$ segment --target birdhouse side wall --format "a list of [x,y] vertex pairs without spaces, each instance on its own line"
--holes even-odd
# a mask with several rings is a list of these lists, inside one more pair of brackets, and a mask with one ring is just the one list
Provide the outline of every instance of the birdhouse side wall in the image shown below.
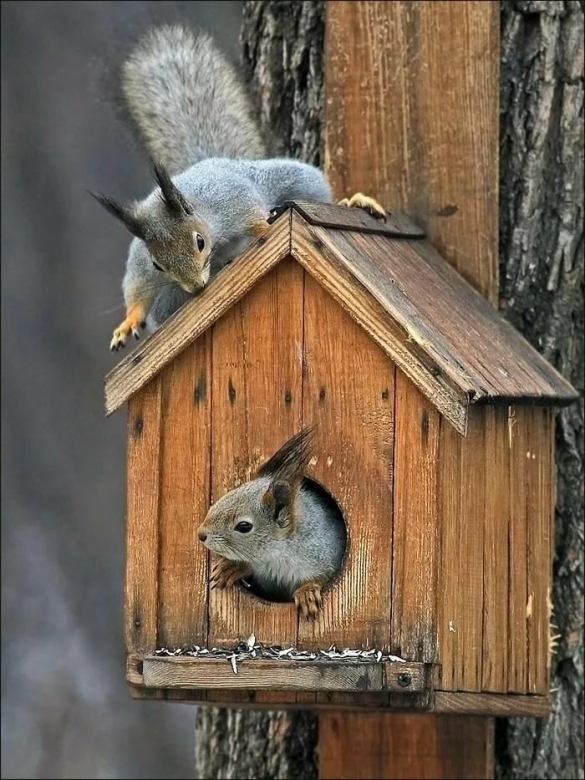
[[552,551],[554,504],[554,423],[552,410],[544,407],[480,407],[470,411],[468,436],[464,439],[448,425],[441,425],[439,448],[439,546],[437,596],[437,633],[440,670],[439,690],[547,695],[549,690],[549,604],[552,575]]

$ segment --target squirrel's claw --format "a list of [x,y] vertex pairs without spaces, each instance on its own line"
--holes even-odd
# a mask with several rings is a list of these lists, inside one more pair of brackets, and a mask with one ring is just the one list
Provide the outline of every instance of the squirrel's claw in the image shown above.
[[322,605],[321,587],[315,583],[307,583],[295,591],[294,596],[295,605],[300,613],[308,620],[316,620]]
[[114,352],[124,347],[127,338],[127,334],[123,332],[119,328],[114,331],[110,344],[110,350]]
[[127,339],[131,334],[137,341],[140,337],[140,329],[145,327],[146,325],[142,317],[138,318],[135,316],[128,316],[114,332],[110,344],[110,351],[117,351],[125,346]]
[[211,573],[210,582],[211,589],[223,589],[231,587],[237,582],[251,573],[249,567],[244,563],[221,558],[214,565]]
[[386,211],[375,199],[362,193],[358,192],[350,198],[345,198],[339,201],[337,205],[363,209],[373,217],[386,222]]

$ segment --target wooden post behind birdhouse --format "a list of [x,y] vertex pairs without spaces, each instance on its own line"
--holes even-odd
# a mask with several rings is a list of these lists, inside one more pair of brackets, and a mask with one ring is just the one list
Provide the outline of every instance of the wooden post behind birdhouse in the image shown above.
[[[331,2],[326,4],[326,114],[325,137],[328,172],[339,191],[364,187],[394,208],[402,208],[414,215],[443,253],[493,304],[498,298],[498,173],[499,4],[474,2],[360,3]],[[359,777],[493,777],[493,718],[453,718],[376,715],[362,716],[322,713],[319,725],[320,778]],[[441,566],[458,566],[460,553],[456,546],[443,550]],[[488,605],[489,611],[502,609],[503,602],[496,592]],[[500,553],[495,534],[491,554]],[[431,745],[423,755],[419,745]]]

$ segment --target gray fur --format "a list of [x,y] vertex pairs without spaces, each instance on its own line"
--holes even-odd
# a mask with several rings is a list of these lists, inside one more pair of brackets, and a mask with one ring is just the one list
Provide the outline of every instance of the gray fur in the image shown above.
[[267,154],[260,132],[252,116],[252,107],[245,90],[234,68],[209,35],[179,26],[161,26],[152,30],[143,38],[122,67],[122,91],[130,114],[153,160],[161,164],[172,174],[179,173],[197,161],[214,156],[260,158]]
[[[181,197],[192,206],[193,214],[179,214],[157,188],[143,201],[126,206],[102,195],[97,199],[139,238],[131,244],[123,286],[127,311],[136,303],[144,305],[150,330],[156,328],[254,240],[250,227],[252,222],[266,221],[272,209],[293,198],[332,202],[332,191],[323,173],[311,165],[288,159],[260,159],[266,153],[248,98],[235,70],[208,35],[177,26],[152,29],[141,41],[122,66],[122,92],[130,114],[157,168],[157,178],[164,183],[169,173]],[[204,237],[205,251],[197,251],[197,236]],[[153,261],[164,270],[156,271]]]
[[[337,516],[333,516],[329,505],[324,504],[306,480],[297,490],[293,500],[295,523],[293,533],[276,522],[271,505],[263,503],[263,497],[271,485],[271,477],[260,477],[229,492],[212,506],[201,530],[207,533],[206,546],[212,551],[230,560],[247,562],[251,567],[255,580],[267,592],[280,591],[290,600],[295,590],[304,583],[321,579],[330,580],[340,568],[345,548],[345,529]],[[253,531],[243,534],[235,530],[236,524],[243,519],[253,523]]]
[[[180,175],[173,177],[174,182],[183,195],[193,204],[196,214],[208,227],[213,240],[211,252],[210,278],[224,267],[252,241],[253,237],[244,233],[242,228],[249,222],[250,214],[257,212],[259,217],[268,217],[270,210],[288,200],[304,199],[328,202],[332,200],[331,189],[324,175],[317,168],[298,161],[281,158],[261,161],[220,159],[212,158],[197,163]],[[151,292],[151,309],[148,323],[151,328],[156,328],[189,298],[164,274],[154,269],[152,263],[153,259],[144,242],[135,239],[131,245],[123,287],[127,304],[142,291]],[[172,227],[161,203],[158,187],[150,196],[136,206],[136,212],[143,216],[151,235],[172,235]]]

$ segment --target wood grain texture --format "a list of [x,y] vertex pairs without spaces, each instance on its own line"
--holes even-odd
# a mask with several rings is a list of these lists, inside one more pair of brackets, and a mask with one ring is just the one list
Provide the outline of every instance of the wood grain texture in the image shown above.
[[456,690],[458,646],[458,636],[455,625],[459,615],[459,598],[461,586],[459,582],[459,557],[464,554],[460,542],[460,513],[459,508],[460,494],[462,438],[451,426],[441,425],[440,437],[439,508],[440,523],[439,553],[440,561],[437,593],[438,653],[440,676],[438,689],[451,691]]
[[436,692],[434,698],[434,711],[438,713],[452,714],[487,715],[505,717],[547,717],[550,713],[550,699],[546,696],[535,696],[506,694],[502,695],[485,693],[466,693]]
[[527,497],[525,493],[527,482],[527,461],[526,454],[528,446],[527,418],[529,410],[510,406],[508,418],[508,443],[510,455],[509,488],[510,511],[512,519],[509,536],[509,602],[508,625],[508,691],[515,693],[526,693],[528,677],[527,618],[528,599],[527,584],[527,552],[528,538]]
[[160,494],[159,488],[161,408],[161,387],[159,378],[155,378],[138,396],[130,401],[128,415],[127,500],[125,599],[125,638],[126,652],[153,651],[157,643],[158,571],[158,527]]
[[105,392],[106,414],[111,414],[141,388],[188,345],[201,335],[266,273],[288,255],[290,244],[290,216],[280,219],[268,229],[265,235],[257,239],[231,264],[214,277],[202,293],[182,307],[156,331],[129,354],[108,374],[105,380]]
[[511,398],[523,403],[568,403],[576,398],[576,391],[469,283],[464,280],[428,242],[406,240],[314,227],[309,230],[317,237],[316,250],[321,242],[351,274],[380,304],[407,337],[407,341],[414,356],[429,362],[435,372],[464,395],[469,403],[508,403]]
[[[474,403],[504,403],[507,399],[518,399],[518,403],[549,403],[549,399],[560,405],[569,404],[578,398],[578,392],[550,362],[546,360],[516,328],[503,316],[495,312],[475,289],[446,262],[449,258],[441,253],[428,241],[408,245],[415,248],[419,262],[424,261],[425,274],[428,268],[441,279],[444,296],[452,298],[453,308],[450,327],[448,333],[453,349],[461,351],[470,367],[496,390],[497,401],[491,398],[491,391],[477,398]],[[492,344],[492,350],[485,350],[486,343]],[[507,388],[511,388],[511,394],[507,396]]]
[[[305,275],[305,304],[303,417],[305,424],[317,424],[315,447],[321,454],[312,467],[313,475],[329,489],[339,503],[348,523],[348,547],[341,573],[325,597],[324,609],[315,625],[299,619],[298,636],[300,645],[321,648],[331,645],[388,647],[389,638],[392,528],[392,476],[394,383],[395,367],[343,310],[311,276]],[[354,700],[354,695],[325,694],[297,694],[297,701],[348,704]],[[364,477],[356,480],[356,463]]]
[[310,275],[305,276],[305,376],[303,398],[303,420],[305,425],[316,425],[314,447],[319,456],[312,465],[311,472],[335,497],[348,520],[349,544],[340,579],[325,596],[322,613],[314,626],[300,619],[298,634],[300,646],[322,648],[334,643],[340,646],[388,646],[390,613],[392,526],[392,463],[394,428],[394,365]]
[[[424,229],[430,240],[493,304],[497,300],[498,158],[499,19],[497,2],[455,2],[327,2],[325,167],[340,198],[357,190],[375,195],[388,210],[399,209],[408,213]],[[449,65],[445,67],[445,40],[449,40]]]
[[[253,475],[259,465],[271,455],[291,436],[301,428],[302,410],[303,271],[294,261],[286,261],[271,272],[213,327],[212,494],[213,501]],[[258,641],[268,644],[295,645],[297,640],[297,619],[294,604],[273,604],[260,600],[237,587],[223,591],[212,590],[209,595],[210,624],[209,645],[231,645],[238,639],[244,640],[254,631]]]
[[[483,519],[486,501],[485,429],[485,410],[476,410],[470,418],[467,438],[461,442],[460,478],[459,482],[460,492],[458,505],[457,540],[459,544],[458,560],[459,572],[459,613],[455,623],[455,631],[458,636],[456,675],[456,690],[480,691],[482,682],[482,654],[484,561],[483,548],[484,526]],[[448,457],[448,453],[441,453],[443,457]]]
[[550,683],[550,642],[551,632],[549,603],[552,584],[552,541],[551,514],[554,462],[551,458],[551,442],[554,438],[553,416],[550,409],[530,409],[527,418],[526,483],[527,551],[527,607],[526,611],[527,625],[528,675],[526,692],[530,694],[548,694]]
[[510,468],[508,438],[508,409],[504,407],[486,409],[484,413],[485,437],[484,465],[485,471],[485,494],[483,540],[483,627],[482,654],[482,691],[507,692],[507,645],[509,591],[508,593],[510,505],[508,490],[508,478]]
[[436,644],[437,630],[436,622],[437,600],[438,543],[439,441],[440,418],[438,413],[402,372],[398,371],[396,377],[396,394],[395,407],[396,429],[394,456],[393,578],[392,591],[392,648],[399,656],[410,660],[434,662],[437,656]]
[[336,205],[311,202],[307,201],[293,201],[290,205],[296,211],[310,224],[324,227],[356,231],[362,233],[370,233],[405,238],[424,238],[425,234],[409,217],[403,214],[387,214],[385,221],[373,217],[364,210],[357,208],[340,208]]
[[396,778],[417,780],[443,778],[466,780],[482,780],[493,775],[492,761],[494,732],[492,722],[486,730],[485,719],[466,716],[436,716],[425,714],[406,714],[389,716],[360,713],[329,713],[320,717],[319,780],[338,780],[342,778],[381,780]]
[[326,661],[310,662],[281,661],[264,659],[249,660],[238,664],[236,674],[227,659],[167,658],[155,656],[144,658],[142,676],[144,685],[149,688],[201,688],[229,690],[248,688],[252,690],[277,691],[337,691],[360,692],[389,690],[412,694],[424,690],[427,684],[427,677],[423,664],[391,662],[387,663],[359,663]]
[[[546,695],[523,695],[433,691],[429,672],[430,667],[414,664],[382,663],[383,673],[382,684],[384,688],[395,692],[391,694],[358,691],[355,687],[350,695],[330,691],[312,704],[316,709],[325,710],[349,707],[357,711],[362,709],[397,710],[411,711],[425,709],[432,712],[449,714],[490,715],[506,717],[546,717],[550,711],[550,698]],[[132,687],[131,692],[134,698],[205,703],[205,690],[193,688],[165,688],[145,687],[144,666],[161,660],[159,656],[150,657],[132,653],[127,659],[127,680]],[[268,693],[263,690],[253,701],[231,701],[232,706],[296,709],[305,705],[290,699],[287,690],[273,690]],[[223,660],[212,662],[211,667],[220,666],[220,679],[209,685],[208,678],[215,676],[205,668],[196,675],[205,675],[206,679],[191,677],[189,684],[210,687],[223,685],[226,677],[226,686],[237,685],[230,665]],[[403,690],[398,681],[398,676],[406,671],[414,680],[407,693],[396,693]],[[171,684],[181,683],[186,673],[181,673]],[[242,679],[239,675],[246,665],[239,665],[238,680]],[[161,659],[170,663],[181,659]]]
[[440,437],[440,529],[441,563],[439,569],[438,632],[440,675],[438,690],[546,695],[548,691],[549,591],[551,578],[552,431],[551,410],[535,407],[490,408],[478,406],[470,414],[469,435],[464,440],[449,426],[442,426]]
[[[338,1],[326,3],[326,82],[325,167],[339,198],[359,189],[377,197],[386,208],[406,211],[425,231],[431,243],[491,302],[497,301],[498,245],[497,235],[498,72],[498,7],[496,3],[374,2],[347,3]],[[395,777],[492,778],[494,720],[376,715],[359,716],[337,714],[320,716],[320,778]],[[446,73],[444,68],[446,39],[455,50]],[[461,439],[453,426],[442,425]]]
[[[391,716],[393,729],[397,729],[402,715],[431,715],[450,716],[461,715],[510,718],[548,718],[551,713],[551,699],[546,696],[455,692],[435,692],[432,704],[421,705],[423,697],[417,694],[406,695],[398,702],[400,694],[376,693],[372,692],[348,694],[333,692],[323,695],[324,701],[311,704],[311,709],[316,711],[322,716],[330,717],[333,713],[377,715],[386,719]],[[215,706],[214,704],[199,698],[200,692],[186,689],[163,689],[130,687],[131,697],[142,700],[171,701],[204,706]],[[274,710],[279,692],[274,691],[274,702],[243,701],[222,703],[223,707],[240,710]],[[304,703],[287,703],[278,704],[278,710],[283,712],[303,710],[308,706]],[[337,701],[340,697],[352,698],[350,703]]]
[[466,385],[464,389],[455,382],[450,383],[429,355],[415,343],[408,331],[389,317],[386,309],[360,284],[356,283],[351,266],[352,254],[347,261],[341,257],[325,232],[317,232],[304,226],[296,214],[293,218],[293,231],[292,253],[299,262],[366,332],[382,349],[409,377],[463,436],[467,430],[468,397],[472,389]]
[[205,645],[207,641],[207,605],[208,557],[205,549],[196,536],[196,530],[205,518],[209,505],[210,480],[211,354],[211,334],[205,334],[185,350],[160,373],[162,391],[160,485],[158,595],[158,645],[164,647],[174,647],[190,644]]
[[[451,432],[448,426],[441,427],[439,451],[440,475],[440,496],[439,500],[441,561],[439,572],[439,660],[441,672],[440,690],[481,691],[484,589],[484,515],[486,508],[485,409],[478,408],[470,415],[468,437],[464,439]],[[497,653],[503,653],[503,646],[499,643]],[[489,511],[486,516],[491,521]]]
[[360,684],[364,690],[381,690],[383,686],[383,668],[374,666],[362,669],[356,667],[342,668],[336,665],[309,666],[298,668],[292,668],[277,662],[264,664],[241,664],[236,675],[226,661],[193,662],[187,661],[170,664],[158,659],[144,662],[144,681],[147,687],[189,688],[204,687],[229,691],[243,689],[277,691],[353,691]]

